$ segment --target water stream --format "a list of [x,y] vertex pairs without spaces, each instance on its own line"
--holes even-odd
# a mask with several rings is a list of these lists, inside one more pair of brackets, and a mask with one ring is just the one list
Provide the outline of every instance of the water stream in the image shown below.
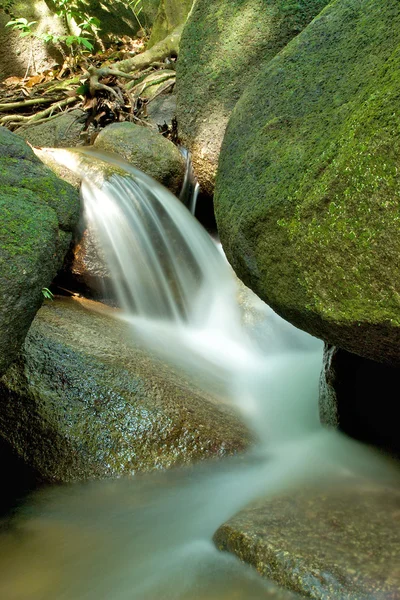
[[114,292],[132,336],[193,379],[193,384],[232,403],[260,441],[248,455],[177,471],[113,482],[99,482],[50,490],[37,496],[22,512],[13,529],[2,537],[0,548],[0,597],[5,600],[122,600],[247,599],[268,598],[268,584],[234,558],[217,552],[211,541],[217,527],[253,499],[263,494],[271,495],[300,484],[339,475],[364,474],[371,476],[385,471],[386,465],[364,448],[320,427],[317,411],[318,381],[321,367],[322,343],[284,322],[267,307],[258,301],[256,322],[247,323],[237,301],[238,283],[221,250],[181,202],[154,180],[114,156],[86,149],[77,151],[52,150],[55,157],[83,177],[82,192],[87,219],[98,240],[109,266]]

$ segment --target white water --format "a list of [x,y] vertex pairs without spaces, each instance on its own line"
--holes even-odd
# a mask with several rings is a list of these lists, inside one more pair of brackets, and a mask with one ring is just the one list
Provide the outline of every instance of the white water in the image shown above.
[[[361,447],[321,428],[317,414],[318,379],[321,366],[322,344],[284,322],[265,306],[258,304],[255,325],[248,325],[237,303],[238,284],[221,251],[191,215],[167,190],[134,168],[113,157],[89,151],[53,151],[59,159],[83,176],[83,195],[90,226],[95,229],[113,275],[114,291],[134,337],[192,377],[195,384],[233,403],[256,434],[260,443],[248,457],[129,481],[103,482],[48,491],[22,516],[17,531],[2,540],[0,597],[5,600],[114,600],[199,599],[254,599],[267,597],[266,584],[245,567],[239,568],[234,558],[218,553],[210,541],[219,525],[260,494],[272,495],[295,485],[354,472],[375,475],[386,467]],[[117,167],[118,173],[104,179],[101,164],[105,160]]]

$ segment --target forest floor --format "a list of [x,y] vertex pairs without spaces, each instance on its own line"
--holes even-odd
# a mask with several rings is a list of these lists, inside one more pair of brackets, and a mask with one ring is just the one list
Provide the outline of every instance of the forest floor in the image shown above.
[[[82,53],[75,57],[66,57],[64,63],[57,68],[40,73],[33,73],[24,77],[11,76],[0,83],[0,124],[13,131],[18,128],[45,122],[67,112],[80,108],[86,113],[85,131],[98,132],[105,126],[114,122],[129,121],[145,125],[146,111],[148,104],[158,96],[171,90],[175,84],[176,40],[170,36],[161,43],[146,51],[144,39],[124,38],[116,45],[95,54]],[[168,129],[160,133],[173,139],[176,134],[173,130]],[[94,141],[87,139],[86,143]]]

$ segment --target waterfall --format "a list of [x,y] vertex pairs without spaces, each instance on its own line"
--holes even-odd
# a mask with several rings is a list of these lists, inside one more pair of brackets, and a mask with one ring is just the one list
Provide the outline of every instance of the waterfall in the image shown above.
[[381,463],[360,446],[320,427],[317,412],[318,379],[321,366],[322,343],[284,322],[257,299],[258,320],[255,326],[246,322],[237,302],[238,283],[222,252],[183,204],[157,182],[117,157],[86,149],[51,151],[55,157],[83,177],[82,192],[87,218],[107,260],[121,314],[135,339],[183,371],[197,385],[233,404],[260,442],[247,456],[134,479],[91,483],[46,491],[22,514],[16,532],[2,538],[0,548],[0,597],[6,600],[65,600],[229,600],[255,600],[268,597],[268,586],[253,571],[212,547],[211,537],[219,525],[260,494],[272,495],[297,484],[353,471],[367,474],[384,470]]

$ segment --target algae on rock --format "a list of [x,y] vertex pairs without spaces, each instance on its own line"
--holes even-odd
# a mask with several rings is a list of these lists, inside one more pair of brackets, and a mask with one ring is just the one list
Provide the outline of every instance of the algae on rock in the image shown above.
[[79,195],[70,185],[57,178],[35,155],[22,139],[1,127],[0,132],[0,179],[1,183],[0,200],[1,221],[0,226],[0,374],[2,374],[11,362],[15,359],[32,321],[43,300],[42,289],[49,286],[61,265],[72,238],[72,232],[79,218]]
[[[268,62],[324,8],[328,0],[300,0],[293,2],[285,0],[197,0],[183,31],[177,65],[177,114],[179,133],[182,144],[191,151],[195,170],[201,186],[207,193],[212,194],[220,149],[228,119],[237,101],[254,77],[258,78],[261,66]],[[263,102],[261,97],[255,102]]]
[[228,127],[222,150],[216,189],[216,212],[222,243],[229,259],[240,277],[281,315],[296,325],[347,350],[380,361],[400,365],[400,217],[398,156],[400,151],[400,122],[397,115],[400,103],[400,4],[395,0],[381,1],[337,0],[330,5],[296,38],[260,72],[236,106]]

